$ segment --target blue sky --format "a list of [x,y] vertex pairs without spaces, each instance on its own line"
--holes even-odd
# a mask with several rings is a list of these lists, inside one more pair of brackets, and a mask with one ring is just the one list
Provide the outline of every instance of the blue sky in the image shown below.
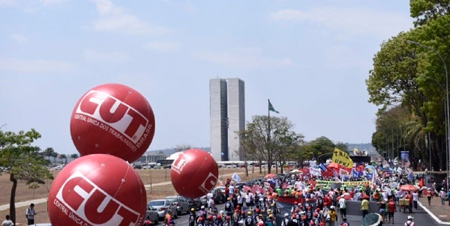
[[149,150],[168,148],[183,144],[199,147],[210,146],[209,119],[209,79],[214,78],[240,78],[245,81],[246,97],[246,121],[251,121],[252,115],[267,115],[267,99],[270,99],[275,109],[295,124],[295,131],[304,135],[307,142],[321,136],[342,142],[370,142],[375,128],[374,124],[377,107],[369,103],[365,82],[372,67],[372,59],[379,49],[382,42],[413,27],[409,12],[409,0],[393,0],[362,1],[358,0],[298,1],[202,1],[168,0],[113,1],[107,0],[79,1],[71,0],[0,0],[0,126],[6,124],[3,129],[17,132],[34,128],[42,134],[42,138],[35,143],[42,148],[53,147],[57,152],[68,154],[77,153],[71,139],[69,127],[71,113],[77,101],[86,91],[100,84],[118,83],[130,86],[144,95],[152,106],[156,120],[155,136]]

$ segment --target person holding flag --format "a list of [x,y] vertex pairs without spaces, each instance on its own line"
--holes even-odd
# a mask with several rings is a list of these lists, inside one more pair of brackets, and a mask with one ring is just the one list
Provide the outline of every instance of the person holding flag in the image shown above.
[[241,182],[241,180],[240,176],[236,173],[234,173],[232,177],[232,179],[236,181],[237,182]]

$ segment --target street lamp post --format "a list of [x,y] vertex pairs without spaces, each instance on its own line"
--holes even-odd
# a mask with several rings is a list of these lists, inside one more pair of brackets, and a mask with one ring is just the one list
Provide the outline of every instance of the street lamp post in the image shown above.
[[[447,111],[448,111],[446,106],[446,102],[447,98],[444,98],[444,122],[445,128],[446,126],[448,121],[447,115]],[[437,83],[443,92],[445,93],[445,89],[444,88],[440,83],[440,82],[435,79],[431,77],[422,75],[423,78],[429,79]],[[445,129],[445,135],[446,139],[448,137],[448,133],[447,129]],[[447,148],[449,144],[448,142],[448,138],[445,143]],[[448,161],[447,163],[447,172],[448,170]]]
[[446,169],[446,173],[447,189],[449,188],[449,182],[448,177],[449,179],[449,174],[450,150],[450,138],[448,137],[450,134],[449,135],[450,129],[450,116],[449,109],[450,111],[449,104],[449,93],[448,74],[447,67],[445,61],[439,52],[430,47],[414,41],[408,40],[407,41],[407,42],[413,44],[421,46],[430,50],[437,54],[441,60],[443,64],[445,70],[446,82],[446,103],[447,109],[446,113],[447,117],[447,135],[446,139],[447,143],[446,160],[446,165],[447,165]]

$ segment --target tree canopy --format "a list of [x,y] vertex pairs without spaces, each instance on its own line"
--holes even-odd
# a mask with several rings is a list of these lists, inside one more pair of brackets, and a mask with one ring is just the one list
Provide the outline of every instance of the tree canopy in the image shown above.
[[[380,51],[373,57],[373,68],[369,73],[369,77],[366,81],[368,93],[370,97],[368,101],[380,107],[377,114],[376,131],[372,137],[372,143],[377,149],[387,153],[392,158],[399,155],[400,149],[411,151],[416,158],[429,157],[428,161],[436,169],[445,169],[447,163],[445,159],[446,145],[446,132],[445,113],[448,76],[446,68],[450,58],[450,17],[449,13],[450,1],[446,0],[410,0],[410,14],[415,20],[415,28],[405,32],[401,32],[396,36],[389,39],[381,44]],[[403,115],[399,118],[396,113],[400,108]],[[404,142],[400,145],[399,140]]]
[[53,179],[53,176],[47,168],[48,160],[44,159],[43,155],[39,152],[41,148],[32,145],[33,142],[41,137],[41,136],[36,130],[32,129],[29,131],[20,131],[16,133],[9,131],[2,131],[0,128],[0,166],[4,167],[8,170],[5,172],[10,174],[10,180],[13,184],[12,185],[10,197],[10,213],[11,219],[14,223],[16,218],[15,209],[15,194],[18,180],[22,180],[32,187],[36,187],[37,184],[45,184],[45,179]]

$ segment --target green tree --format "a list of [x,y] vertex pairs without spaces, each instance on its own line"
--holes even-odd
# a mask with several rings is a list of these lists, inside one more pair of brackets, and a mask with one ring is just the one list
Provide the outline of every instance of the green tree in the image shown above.
[[[382,114],[390,108],[400,105],[408,109],[414,120],[408,123],[409,130],[416,128],[408,133],[411,147],[418,151],[427,151],[420,154],[416,152],[417,156],[431,156],[435,168],[445,168],[446,164],[445,158],[446,142],[445,134],[446,128],[444,111],[446,90],[445,91],[446,78],[445,68],[450,59],[450,15],[448,15],[448,1],[420,0],[412,0],[411,5],[411,14],[416,20],[416,28],[407,32],[403,32],[383,43],[380,51],[374,56],[374,67],[366,81],[370,97],[369,102],[376,104],[379,108],[378,115]],[[388,131],[379,132],[373,135],[373,141],[380,143],[382,138],[387,140]],[[400,122],[402,131],[406,129],[405,122]],[[419,138],[425,136],[424,140]],[[420,127],[417,122],[421,123]]]
[[45,184],[45,179],[53,179],[53,176],[46,166],[47,162],[38,152],[39,148],[31,145],[33,142],[41,136],[36,130],[32,129],[26,132],[20,130],[17,134],[13,132],[0,130],[0,166],[5,167],[9,169],[8,173],[10,174],[10,180],[13,184],[11,189],[10,200],[10,214],[12,222],[16,222],[15,201],[15,197],[18,181],[19,180],[24,180],[28,186],[34,183]]
[[191,149],[193,147],[190,145],[186,144],[182,144],[180,145],[176,145],[178,146],[174,147],[175,152],[180,152]]
[[348,145],[342,142],[337,142],[335,146],[337,148],[340,150],[344,151],[348,153],[350,153],[350,149],[349,151],[348,147],[349,149]]
[[53,158],[53,162],[54,162],[58,154],[55,152],[53,148],[49,147],[47,148],[43,151],[43,155],[47,157],[48,160],[52,160],[50,159]]
[[79,155],[78,154],[72,154],[69,156],[71,159],[75,159],[79,158]]
[[65,154],[62,154],[58,155],[59,160],[60,159],[63,159],[64,160],[64,164],[67,164],[67,155]]
[[[245,160],[256,160],[267,161],[268,165],[268,172],[271,173],[272,168],[272,164],[276,161],[286,161],[283,151],[287,151],[288,144],[290,143],[289,139],[298,140],[303,137],[292,132],[293,124],[285,117],[253,116],[252,121],[247,123],[246,129],[240,132],[241,149],[239,155],[242,156],[249,157]],[[292,135],[298,136],[296,137],[298,138],[290,137]],[[293,145],[296,142],[292,142]]]
[[411,17],[415,18],[416,20],[414,23],[415,26],[418,27],[427,23],[441,16],[450,14],[450,0],[410,0],[410,9]]
[[291,123],[287,123],[285,128],[282,130],[278,130],[274,131],[278,139],[275,143],[274,154],[275,159],[278,161],[278,165],[281,166],[281,173],[283,173],[283,167],[286,163],[286,161],[296,161],[298,158],[299,147],[304,143],[304,136],[295,132],[291,130],[293,126]]

